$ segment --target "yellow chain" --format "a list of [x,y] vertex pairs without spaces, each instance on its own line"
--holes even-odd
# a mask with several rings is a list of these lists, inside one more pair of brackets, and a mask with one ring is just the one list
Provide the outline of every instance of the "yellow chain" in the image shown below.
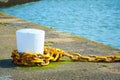
[[45,46],[44,49],[44,54],[35,53],[33,54],[25,52],[20,53],[19,54],[17,50],[15,50],[12,52],[12,56],[10,57],[12,57],[12,61],[14,64],[21,65],[29,66],[40,65],[42,66],[47,65],[52,61],[59,61],[61,57],[62,58],[64,56],[66,56],[70,58],[71,60],[76,61],[82,61],[97,62],[102,62],[100,61],[105,62],[111,62],[120,61],[120,56],[112,56],[114,55],[106,56],[99,56],[93,55],[83,56],[78,53],[72,53],[70,54],[65,52],[61,49],[55,48],[53,48],[49,46]]

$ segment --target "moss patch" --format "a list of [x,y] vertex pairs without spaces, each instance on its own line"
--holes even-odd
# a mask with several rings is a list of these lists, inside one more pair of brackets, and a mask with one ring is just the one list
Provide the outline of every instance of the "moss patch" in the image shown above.
[[100,66],[104,67],[108,67],[108,65],[104,64]]
[[63,60],[65,59],[61,60],[58,62],[50,62],[50,64],[46,66],[28,66],[30,67],[26,66],[20,66],[24,69],[29,70],[34,70],[43,69],[43,70],[55,68],[61,65],[70,63],[71,62],[73,61],[69,60]]

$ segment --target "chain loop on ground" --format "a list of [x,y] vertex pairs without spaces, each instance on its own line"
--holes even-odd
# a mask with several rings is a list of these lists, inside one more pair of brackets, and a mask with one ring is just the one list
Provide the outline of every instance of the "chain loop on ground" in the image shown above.
[[96,62],[111,62],[120,61],[120,56],[108,55],[110,56],[101,56],[93,55],[83,56],[79,54],[81,53],[70,53],[70,54],[65,52],[61,49],[55,48],[53,48],[49,46],[45,46],[44,49],[44,54],[36,53],[32,53],[34,54],[25,52],[20,53],[16,50],[15,49],[12,53],[12,57],[11,55],[12,59],[12,61],[14,64],[28,66],[32,66],[36,65],[39,66],[43,66],[47,65],[52,61],[59,61],[61,57],[62,58],[64,56],[69,57],[71,60],[76,61],[81,61]]

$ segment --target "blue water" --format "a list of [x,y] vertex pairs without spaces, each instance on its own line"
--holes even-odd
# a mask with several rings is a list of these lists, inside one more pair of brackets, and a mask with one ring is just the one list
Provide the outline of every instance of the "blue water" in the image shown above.
[[82,36],[89,39],[111,46],[115,47],[119,49],[120,49],[120,0],[40,0],[42,1],[35,2],[19,5],[12,7],[8,8],[4,8],[0,9],[0,11],[2,11],[18,17],[23,19],[31,21],[45,26],[54,28],[61,31],[68,32],[75,35]]

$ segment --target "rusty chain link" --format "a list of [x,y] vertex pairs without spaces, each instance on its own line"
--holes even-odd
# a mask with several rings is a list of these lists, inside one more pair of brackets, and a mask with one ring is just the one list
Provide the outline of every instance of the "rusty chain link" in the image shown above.
[[120,56],[112,56],[114,55],[106,56],[99,56],[93,55],[83,56],[78,53],[72,53],[70,54],[65,52],[61,49],[55,48],[53,48],[49,46],[45,46],[44,49],[44,54],[41,54],[37,53],[33,54],[25,52],[20,53],[19,54],[17,50],[14,50],[12,53],[12,57],[11,55],[12,59],[12,62],[15,64],[19,65],[32,66],[36,65],[40,66],[40,65],[42,66],[47,65],[52,61],[59,61],[61,57],[62,58],[64,56],[66,56],[70,58],[71,60],[76,61],[81,61],[96,62],[111,62],[120,61]]

